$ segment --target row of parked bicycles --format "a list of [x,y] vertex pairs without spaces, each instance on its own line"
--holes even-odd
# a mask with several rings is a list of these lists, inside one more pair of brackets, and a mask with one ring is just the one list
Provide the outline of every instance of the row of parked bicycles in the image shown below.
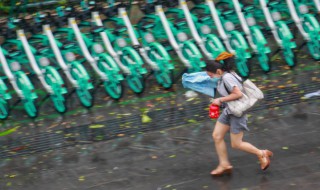
[[[24,18],[9,18],[4,26],[0,26],[2,35],[5,39],[0,48],[0,60],[3,73],[0,82],[0,119],[7,119],[10,110],[9,101],[12,97],[5,81],[9,81],[20,100],[28,116],[35,118],[38,114],[37,102],[38,96],[29,77],[34,76],[50,98],[57,112],[62,113],[66,112],[66,95],[68,91],[66,83],[70,84],[83,106],[88,108],[93,105],[93,97],[92,90],[102,85],[108,95],[114,99],[120,99],[123,94],[124,81],[133,92],[139,94],[145,90],[145,74],[153,74],[158,84],[165,88],[171,88],[173,81],[173,71],[175,66],[172,62],[172,56],[176,56],[185,67],[187,72],[200,72],[205,65],[204,59],[213,59],[223,51],[228,51],[235,54],[235,64],[238,71],[244,78],[250,75],[249,58],[256,56],[262,70],[266,72],[270,71],[270,56],[271,50],[265,34],[272,34],[287,64],[292,68],[296,63],[296,55],[293,49],[297,47],[293,34],[287,24],[294,23],[301,34],[312,57],[316,60],[320,60],[320,30],[318,18],[320,11],[320,0],[255,0],[250,4],[244,1],[236,0],[222,0],[218,2],[196,0],[192,1],[193,9],[189,8],[190,4],[186,0],[156,1],[148,0],[139,6],[145,14],[135,26],[131,23],[126,10],[129,5],[108,0],[106,7],[93,1],[80,1],[79,7],[73,5],[62,7],[57,7],[55,11],[39,12],[28,19]],[[93,79],[100,81],[98,85],[94,85]],[[283,20],[285,16],[292,18]],[[258,23],[266,23],[264,26]]]

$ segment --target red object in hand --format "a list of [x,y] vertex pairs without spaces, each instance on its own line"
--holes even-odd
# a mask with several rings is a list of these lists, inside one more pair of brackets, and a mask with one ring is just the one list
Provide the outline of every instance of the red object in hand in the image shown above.
[[218,105],[212,104],[209,106],[209,117],[213,119],[217,119],[220,115],[220,107]]

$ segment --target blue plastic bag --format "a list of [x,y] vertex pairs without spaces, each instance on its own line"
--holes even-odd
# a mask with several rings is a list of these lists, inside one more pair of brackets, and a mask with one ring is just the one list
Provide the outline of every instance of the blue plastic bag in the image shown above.
[[188,88],[195,91],[209,96],[214,97],[215,93],[215,88],[217,87],[217,83],[219,79],[215,78],[210,78],[210,76],[205,72],[198,72],[194,73],[186,73],[182,75],[182,83],[184,88]]

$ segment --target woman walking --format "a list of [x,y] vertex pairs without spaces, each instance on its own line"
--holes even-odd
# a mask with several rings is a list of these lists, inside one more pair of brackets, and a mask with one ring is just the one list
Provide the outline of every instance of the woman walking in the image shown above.
[[233,167],[228,159],[227,150],[226,144],[224,140],[225,134],[230,130],[231,144],[232,148],[238,149],[255,155],[259,158],[260,164],[262,170],[266,170],[270,164],[270,157],[274,154],[268,150],[262,150],[257,148],[253,145],[247,142],[244,142],[243,139],[244,131],[249,131],[247,124],[247,118],[246,113],[240,117],[233,116],[228,108],[226,102],[236,100],[242,97],[242,92],[243,88],[241,83],[242,79],[232,70],[232,64],[234,63],[234,59],[232,54],[224,52],[217,57],[216,61],[210,60],[206,62],[206,71],[208,75],[212,78],[219,78],[217,90],[221,97],[214,99],[212,103],[221,106],[225,107],[222,112],[216,123],[213,133],[213,137],[215,144],[216,151],[218,155],[219,159],[219,165],[215,169],[211,171],[211,175],[215,176],[219,176],[226,173],[231,173]]

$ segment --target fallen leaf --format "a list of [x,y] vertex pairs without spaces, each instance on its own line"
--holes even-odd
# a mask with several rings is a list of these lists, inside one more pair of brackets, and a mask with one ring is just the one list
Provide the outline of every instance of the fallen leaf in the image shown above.
[[100,124],[96,124],[94,125],[90,125],[89,128],[93,129],[100,128],[106,127],[104,125]]
[[4,131],[0,133],[0,136],[5,136],[10,134],[14,132],[18,129],[20,128],[20,126],[16,126],[18,127],[15,127],[11,129]]
[[197,123],[197,121],[193,119],[188,120],[189,123]]
[[85,176],[80,176],[79,179],[79,181],[84,181],[85,180]]
[[142,116],[142,123],[145,123],[152,122],[152,120],[148,115],[144,114]]

